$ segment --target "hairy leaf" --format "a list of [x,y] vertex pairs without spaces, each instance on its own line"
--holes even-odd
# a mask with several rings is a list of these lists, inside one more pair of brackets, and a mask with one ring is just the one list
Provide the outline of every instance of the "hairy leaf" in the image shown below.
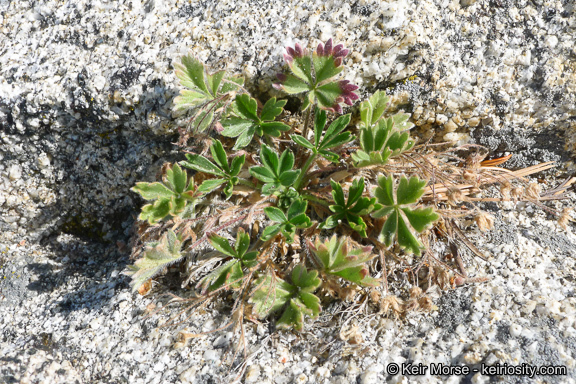
[[211,192],[224,184],[223,191],[227,199],[231,198],[233,187],[239,182],[238,175],[245,161],[245,155],[240,156],[233,158],[231,164],[229,164],[226,153],[222,144],[219,140],[215,139],[210,147],[211,154],[216,164],[212,163],[210,160],[199,154],[186,154],[188,161],[179,162],[185,167],[201,172],[218,176],[220,178],[205,180],[199,188],[199,190],[205,193]]
[[280,157],[276,152],[266,145],[262,143],[260,154],[260,159],[263,166],[250,167],[249,171],[252,176],[265,183],[262,189],[262,194],[267,195],[285,190],[293,184],[300,174],[300,170],[292,170],[294,163],[294,154],[289,150],[285,150]]
[[311,227],[311,221],[306,214],[307,202],[300,199],[296,199],[291,203],[286,216],[280,209],[273,207],[264,208],[265,213],[270,220],[279,224],[276,224],[266,227],[262,235],[262,240],[265,241],[269,240],[277,234],[281,232],[286,239],[287,243],[292,243],[294,240],[294,236],[296,229]]
[[289,130],[291,128],[284,123],[272,121],[282,112],[282,108],[286,102],[285,100],[278,101],[274,98],[270,99],[264,106],[260,117],[258,117],[257,110],[257,103],[255,99],[251,98],[245,94],[236,96],[234,111],[237,117],[232,116],[222,121],[223,130],[222,135],[229,137],[237,137],[236,143],[233,149],[239,149],[249,144],[256,133],[260,136],[267,135],[276,137],[280,136],[281,132]]
[[214,118],[214,112],[224,107],[225,96],[234,91],[238,91],[244,83],[243,77],[226,76],[223,70],[213,74],[209,74],[202,63],[196,58],[192,56],[183,56],[180,63],[175,64],[176,69],[175,73],[179,80],[182,86],[188,88],[180,91],[180,95],[174,99],[174,106],[175,110],[180,111],[185,110],[200,109],[196,114],[192,124],[195,130],[200,132],[206,129],[212,125]]
[[150,224],[154,224],[168,216],[194,216],[194,207],[197,205],[199,196],[204,192],[195,186],[193,178],[190,178],[187,185],[188,178],[185,171],[181,169],[179,165],[175,164],[166,168],[164,179],[163,183],[156,182],[152,183],[140,182],[135,185],[131,190],[139,194],[144,198],[148,200],[156,200],[154,203],[145,205],[139,217],[140,220],[147,220]]
[[419,233],[423,231],[439,218],[438,214],[434,212],[432,207],[424,208],[413,208],[423,194],[427,183],[425,180],[421,180],[414,176],[408,179],[404,176],[401,177],[398,187],[394,190],[394,181],[391,175],[387,177],[381,176],[378,180],[379,187],[375,191],[375,195],[382,208],[372,213],[373,217],[387,217],[380,234],[380,241],[383,241],[389,247],[396,238],[401,247],[419,256],[421,252],[422,245],[414,234],[414,230]]
[[321,224],[319,228],[324,229],[330,229],[335,227],[341,221],[346,220],[352,229],[360,233],[361,237],[367,237],[366,230],[367,226],[361,216],[366,215],[373,211],[381,208],[381,205],[376,203],[376,198],[361,197],[364,190],[364,178],[354,180],[349,189],[347,202],[345,201],[344,192],[341,185],[331,180],[332,193],[335,204],[330,206],[330,210],[336,214],[329,217],[325,222]]
[[378,91],[368,100],[362,103],[360,108],[361,118],[359,141],[361,149],[351,155],[357,167],[365,167],[371,165],[381,165],[386,164],[391,157],[395,157],[411,149],[416,143],[411,139],[408,131],[413,125],[408,122],[409,115],[398,113],[388,118],[382,118],[388,99],[384,92]]
[[213,233],[208,236],[208,240],[213,247],[223,255],[229,257],[233,258],[220,266],[201,279],[197,285],[197,288],[202,288],[202,292],[213,291],[227,285],[231,288],[238,288],[242,285],[242,281],[244,277],[244,268],[250,268],[257,264],[257,258],[258,252],[247,252],[250,244],[250,239],[243,229],[239,227],[235,244],[233,248],[226,239]]
[[280,278],[269,273],[268,272],[255,281],[254,285],[256,288],[248,301],[254,304],[254,312],[259,318],[263,318],[281,309],[287,302],[292,295],[295,289],[295,287]]
[[159,274],[162,270],[168,266],[178,262],[184,258],[180,252],[181,246],[181,242],[173,231],[169,229],[161,238],[160,242],[150,244],[143,253],[143,257],[137,260],[133,266],[128,266],[128,270],[124,273],[132,277],[132,281],[133,291],[136,291],[143,283]]
[[295,48],[287,47],[287,53],[284,58],[290,69],[291,73],[277,75],[279,82],[273,86],[289,94],[306,93],[302,109],[305,110],[312,104],[316,103],[322,109],[342,113],[341,102],[351,106],[358,97],[354,92],[358,87],[346,80],[334,81],[334,77],[338,75],[343,69],[342,64],[343,58],[350,52],[340,44],[333,47],[331,38],[325,45],[319,44],[311,57],[307,50],[296,44]]
[[331,239],[322,242],[318,237],[314,244],[308,239],[308,246],[312,251],[314,263],[320,270],[329,275],[337,276],[361,286],[373,286],[377,283],[376,279],[370,277],[368,267],[364,264],[374,257],[371,253],[372,247],[367,247],[354,249],[350,249],[346,238],[337,238],[335,234]]

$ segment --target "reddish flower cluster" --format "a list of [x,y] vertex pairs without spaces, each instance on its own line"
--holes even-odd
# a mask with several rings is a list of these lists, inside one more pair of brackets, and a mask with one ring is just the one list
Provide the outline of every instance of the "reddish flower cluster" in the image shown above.
[[287,53],[288,54],[284,54],[284,58],[288,65],[292,63],[294,58],[299,58],[303,57],[307,54],[307,50],[301,47],[299,43],[295,43],[295,48],[290,47],[286,47]]
[[316,54],[319,56],[328,56],[332,55],[336,58],[335,63],[336,67],[340,66],[344,57],[349,53],[349,49],[344,49],[342,44],[339,44],[332,48],[332,39],[329,39],[325,45],[319,44],[316,50]]
[[[332,99],[333,105],[321,105],[320,108],[341,114],[343,111],[340,102],[351,106],[359,97],[354,91],[360,88],[346,80],[341,80],[336,82],[342,94]],[[337,68],[341,66],[344,58],[348,55],[349,49],[344,49],[342,44],[333,46],[333,42],[330,38],[325,44],[320,43],[317,47],[314,53],[314,57],[331,57],[333,61],[333,65]],[[290,47],[286,47],[286,54],[284,54],[284,58],[287,64],[291,67],[294,65],[294,61],[302,58],[308,55],[307,49],[303,48],[300,44],[296,43],[294,48]],[[277,77],[280,83],[273,84],[274,89],[283,90],[283,85],[288,79],[287,74],[279,73]],[[320,65],[328,65],[329,60],[322,60]],[[321,86],[316,92],[322,92]],[[310,85],[316,87],[315,83]],[[332,92],[335,91],[332,87]]]
[[354,91],[360,88],[356,85],[352,84],[347,80],[342,80],[338,82],[338,84],[343,93],[335,99],[335,105],[330,109],[341,114],[342,113],[342,109],[339,103],[344,103],[350,106],[353,105],[353,101],[358,99],[359,97]]

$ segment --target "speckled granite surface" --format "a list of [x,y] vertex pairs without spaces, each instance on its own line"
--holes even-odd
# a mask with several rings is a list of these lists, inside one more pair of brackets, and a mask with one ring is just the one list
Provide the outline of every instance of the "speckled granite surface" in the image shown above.
[[[230,376],[218,362],[229,341],[226,333],[194,339],[183,349],[172,348],[175,330],[156,329],[158,317],[142,321],[142,313],[152,299],[132,296],[121,271],[129,261],[122,250],[140,203],[128,190],[138,180],[153,180],[163,161],[176,159],[171,101],[178,90],[171,67],[181,54],[191,51],[211,66],[246,75],[251,91],[275,95],[270,82],[282,66],[283,46],[298,42],[312,46],[331,37],[351,49],[345,77],[360,86],[363,96],[382,88],[394,95],[393,106],[412,112],[418,137],[480,142],[499,155],[519,152],[511,167],[557,159],[570,174],[576,137],[576,15],[573,2],[558,0],[305,1],[78,1],[0,1],[0,275],[0,303],[4,316],[0,316],[0,382],[217,382]],[[493,278],[489,283],[451,291],[437,302],[439,310],[427,315],[415,315],[403,322],[371,317],[357,324],[366,343],[355,349],[341,342],[331,321],[317,333],[269,335],[267,327],[248,329],[250,341],[261,349],[249,359],[245,382],[292,383],[407,382],[407,378],[386,373],[390,362],[493,364],[566,364],[569,376],[540,376],[540,382],[574,382],[575,335],[574,312],[574,226],[563,232],[544,212],[527,207],[499,208],[500,228],[478,240],[495,256],[490,263],[477,265],[478,273]],[[218,328],[225,320],[219,307],[194,315],[187,327],[193,332]],[[453,382],[531,382],[526,376],[487,377],[443,378]],[[438,378],[410,376],[410,381],[432,382]],[[319,352],[319,340],[327,340],[331,347]],[[547,177],[550,184],[557,183],[552,172]]]

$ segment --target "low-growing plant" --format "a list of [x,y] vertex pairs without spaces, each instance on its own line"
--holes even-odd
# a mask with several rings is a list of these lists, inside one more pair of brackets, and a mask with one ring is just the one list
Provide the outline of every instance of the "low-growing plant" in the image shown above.
[[[193,109],[192,127],[181,131],[180,144],[185,147],[195,138],[190,132],[207,131],[211,134],[210,157],[195,153],[186,153],[186,159],[164,168],[163,182],[139,183],[132,189],[145,199],[155,201],[142,207],[140,235],[132,254],[136,261],[130,268],[134,291],[174,263],[182,263],[184,276],[182,288],[191,291],[190,297],[179,297],[174,302],[185,303],[189,311],[227,292],[233,292],[232,318],[241,324],[243,317],[274,320],[277,328],[303,330],[306,318],[316,318],[330,301],[364,296],[383,311],[402,312],[409,309],[430,309],[430,299],[424,295],[434,284],[443,289],[480,279],[469,278],[461,257],[466,252],[485,257],[463,234],[464,219],[475,219],[481,230],[489,230],[494,221],[477,207],[475,202],[513,200],[538,201],[561,196],[542,196],[524,177],[552,166],[549,162],[514,172],[497,167],[498,160],[483,160],[488,152],[476,145],[447,148],[425,142],[418,145],[410,132],[409,115],[402,112],[386,115],[390,100],[383,91],[377,91],[357,107],[358,119],[343,113],[342,104],[353,105],[358,87],[336,77],[342,72],[348,51],[330,40],[311,53],[297,43],[284,57],[289,71],[278,75],[277,90],[303,98],[300,123],[283,111],[287,101],[273,97],[264,102],[246,92],[243,79],[218,72],[211,75],[197,59],[185,55],[175,72],[185,88],[174,102],[178,110]],[[405,307],[401,303],[402,290],[389,291],[388,280],[393,275],[405,277],[414,288]],[[502,197],[479,197],[483,187],[498,186]]]

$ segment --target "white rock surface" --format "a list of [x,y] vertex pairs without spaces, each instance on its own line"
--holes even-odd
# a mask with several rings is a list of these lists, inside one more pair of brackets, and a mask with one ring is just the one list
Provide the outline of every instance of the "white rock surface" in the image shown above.
[[[172,71],[174,61],[189,51],[214,68],[246,75],[251,90],[281,96],[270,87],[276,73],[282,69],[284,46],[298,42],[311,47],[332,37],[352,50],[346,62],[346,78],[359,85],[363,97],[380,88],[394,95],[391,107],[412,111],[418,137],[461,141],[474,140],[487,146],[497,155],[516,153],[509,165],[520,166],[551,160],[569,161],[576,144],[576,14],[573,2],[564,0],[399,0],[319,1],[211,0],[25,1],[0,1],[0,309],[0,382],[92,383],[118,381],[134,383],[185,383],[232,382],[236,374],[218,363],[229,343],[217,333],[191,339],[183,349],[171,346],[177,329],[156,328],[166,317],[163,313],[142,319],[153,298],[131,295],[125,276],[117,274],[131,261],[115,247],[100,242],[127,241],[139,202],[128,190],[139,180],[153,180],[162,163],[173,158],[175,124],[171,113],[172,99],[179,90]],[[349,346],[336,337],[340,331],[327,314],[321,320],[332,324],[312,335],[269,334],[269,328],[246,326],[251,347],[246,381],[266,383],[459,382],[461,377],[407,376],[388,373],[389,363],[497,364],[565,365],[569,371],[568,376],[540,376],[540,383],[575,383],[576,346],[574,283],[574,224],[565,233],[540,210],[499,210],[497,230],[476,239],[495,256],[488,264],[476,263],[478,274],[490,276],[491,281],[447,292],[437,303],[439,310],[426,315],[413,314],[404,322],[372,316],[357,323],[365,343]],[[182,327],[193,333],[221,327],[226,321],[226,306],[195,313]],[[507,376],[501,382],[529,382],[525,377]],[[471,382],[486,382],[486,375],[469,375]]]

